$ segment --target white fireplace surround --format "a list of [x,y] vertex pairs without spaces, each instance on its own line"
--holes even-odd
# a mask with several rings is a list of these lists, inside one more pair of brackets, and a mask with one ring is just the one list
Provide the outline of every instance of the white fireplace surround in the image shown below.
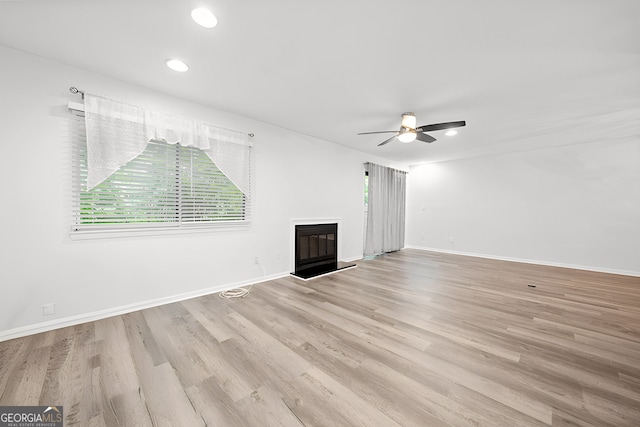
[[293,272],[295,268],[295,227],[298,225],[328,224],[336,223],[338,228],[337,237],[338,241],[337,248],[337,261],[342,261],[342,218],[338,217],[333,217],[331,218],[294,218],[289,221],[291,222],[290,229],[290,249],[291,247],[290,265],[289,270]]

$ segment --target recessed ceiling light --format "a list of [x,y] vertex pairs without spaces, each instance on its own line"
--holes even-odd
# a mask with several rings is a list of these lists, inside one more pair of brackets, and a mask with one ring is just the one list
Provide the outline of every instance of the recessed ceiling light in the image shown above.
[[170,59],[166,61],[166,65],[171,69],[178,72],[184,72],[188,70],[189,68],[185,63],[177,59]]
[[192,11],[191,15],[194,21],[198,24],[206,28],[214,28],[217,24],[217,19],[213,13],[209,10],[205,8],[197,8]]
[[453,136],[457,134],[458,132],[455,130],[452,129],[448,131],[444,134],[447,136]]

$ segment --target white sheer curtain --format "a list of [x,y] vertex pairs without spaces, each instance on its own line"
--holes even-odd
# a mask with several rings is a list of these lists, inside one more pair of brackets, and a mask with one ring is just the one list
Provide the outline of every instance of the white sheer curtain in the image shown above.
[[371,163],[365,163],[365,169],[368,173],[368,206],[365,239],[364,255],[369,256],[399,250],[404,248],[406,191],[406,172]]
[[144,108],[86,93],[84,99],[88,165],[87,192],[98,185],[127,163],[143,152],[150,140],[195,147],[203,151],[214,163],[243,193],[247,194],[249,189],[250,151],[251,144],[247,134],[218,127],[193,120],[148,110]]

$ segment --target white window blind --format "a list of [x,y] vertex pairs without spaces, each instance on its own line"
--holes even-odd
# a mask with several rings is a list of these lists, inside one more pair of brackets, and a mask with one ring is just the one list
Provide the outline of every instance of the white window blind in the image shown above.
[[[251,168],[243,171],[242,181],[245,187],[243,192],[222,172],[212,159],[212,155],[196,147],[154,140],[149,141],[143,151],[118,169],[106,179],[92,188],[87,187],[88,166],[87,135],[83,111],[74,111],[72,126],[73,193],[72,230],[77,232],[88,231],[151,229],[159,228],[164,229],[200,226],[233,225],[245,225],[249,223],[251,210],[250,196]],[[145,135],[123,135],[123,132],[131,132],[128,126],[119,127],[117,122],[111,121],[105,131],[109,133],[109,138],[123,138],[118,141],[136,140]],[[243,161],[250,165],[251,146],[240,150],[223,150],[213,156],[244,156]],[[212,141],[212,145],[224,145],[224,141]],[[234,179],[238,182],[238,171]]]

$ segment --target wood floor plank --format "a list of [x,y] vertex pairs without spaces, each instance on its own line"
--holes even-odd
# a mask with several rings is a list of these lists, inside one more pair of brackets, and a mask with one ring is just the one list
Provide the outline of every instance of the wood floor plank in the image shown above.
[[121,315],[95,322],[95,326],[97,342],[97,353],[99,357],[98,393],[96,397],[100,402],[101,413],[107,425],[125,425],[135,423],[139,425],[151,425],[149,414],[144,399],[140,394],[140,383],[132,354],[132,348],[131,343],[127,338],[124,319]]
[[186,390],[190,400],[195,409],[205,422],[206,425],[213,426],[238,427],[248,425],[244,416],[239,410],[239,408],[229,395],[222,389],[218,383],[218,379],[214,377],[209,377],[197,384],[190,387]]
[[339,426],[640,426],[640,278],[413,250],[405,250],[358,262],[357,268],[305,282],[291,276],[255,285],[245,298],[224,299],[215,294],[0,343],[0,405],[63,405],[67,426]]
[[69,425],[78,425],[80,420],[86,420],[96,416],[96,420],[101,418],[99,407],[93,404],[88,398],[93,390],[92,379],[100,364],[99,358],[94,340],[94,325],[89,323],[56,331],[54,344],[45,379],[39,399],[39,404],[48,406],[52,402],[66,402],[65,413]]

